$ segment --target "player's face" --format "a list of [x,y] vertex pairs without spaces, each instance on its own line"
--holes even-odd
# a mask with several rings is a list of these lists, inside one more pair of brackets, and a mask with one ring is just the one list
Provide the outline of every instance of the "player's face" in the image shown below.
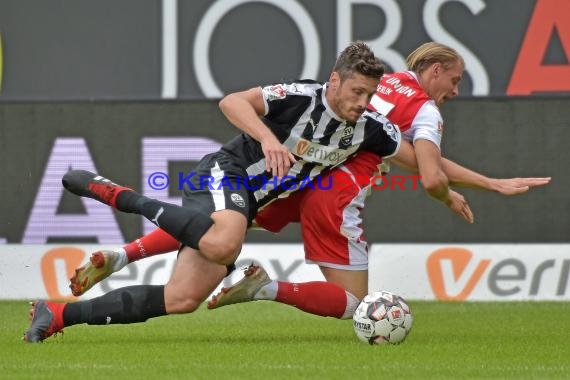
[[339,74],[335,72],[331,75],[326,95],[328,103],[337,116],[350,122],[356,122],[365,110],[372,96],[375,92],[378,83],[377,79],[369,77],[356,73],[341,80]]
[[437,105],[440,106],[447,100],[459,95],[459,89],[458,87],[463,75],[464,67],[460,62],[457,62],[446,70],[441,64],[435,63],[433,69],[433,80],[431,81],[428,93],[432,99],[434,99]]

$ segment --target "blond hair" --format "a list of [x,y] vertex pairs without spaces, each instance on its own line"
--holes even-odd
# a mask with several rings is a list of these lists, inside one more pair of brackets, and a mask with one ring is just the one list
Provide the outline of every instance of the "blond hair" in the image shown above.
[[456,50],[448,46],[435,42],[429,42],[423,44],[410,53],[406,60],[406,64],[409,70],[419,73],[431,66],[434,63],[438,63],[442,64],[443,68],[447,70],[456,63],[460,63],[465,68],[465,63],[463,59]]

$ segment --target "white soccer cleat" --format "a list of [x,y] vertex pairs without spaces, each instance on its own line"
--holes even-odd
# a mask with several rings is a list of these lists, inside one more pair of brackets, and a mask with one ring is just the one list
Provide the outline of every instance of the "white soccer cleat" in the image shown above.
[[109,250],[101,250],[92,254],[89,261],[81,267],[75,270],[75,274],[70,280],[70,288],[74,296],[80,296],[90,289],[96,284],[102,281],[113,273],[118,271],[127,264],[122,254],[118,252]]
[[234,285],[229,287],[225,287],[208,302],[207,309],[213,309],[228,305],[252,301],[259,290],[266,285],[272,282],[267,273],[262,267],[251,264],[244,272],[244,278],[239,281]]

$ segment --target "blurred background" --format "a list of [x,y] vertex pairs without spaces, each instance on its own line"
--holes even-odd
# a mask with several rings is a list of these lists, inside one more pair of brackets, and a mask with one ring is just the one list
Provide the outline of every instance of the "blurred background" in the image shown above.
[[[566,169],[570,159],[570,2],[566,0],[368,0],[187,0],[0,0],[1,63],[0,68],[0,242],[13,251],[18,244],[121,244],[153,229],[141,217],[115,213],[105,206],[64,193],[59,180],[70,167],[95,171],[149,196],[176,203],[181,202],[175,184],[179,172],[188,173],[196,162],[238,132],[220,114],[216,102],[227,92],[288,80],[310,78],[326,81],[337,55],[349,42],[358,39],[367,42],[392,71],[405,69],[405,58],[416,46],[431,39],[450,45],[461,53],[467,64],[459,98],[447,103],[442,110],[445,121],[443,155],[468,167],[494,177],[552,176],[552,184],[513,198],[462,189],[475,212],[476,224],[467,225],[419,189],[374,191],[364,214],[369,243],[506,244],[536,244],[547,253],[551,244],[563,244],[562,256],[556,258],[565,298],[570,256],[564,244],[570,240],[570,180]],[[247,241],[254,243],[300,243],[299,226],[290,226],[280,235],[251,231]],[[149,176],[157,171],[167,173],[173,181],[167,190],[153,190],[148,183]]]

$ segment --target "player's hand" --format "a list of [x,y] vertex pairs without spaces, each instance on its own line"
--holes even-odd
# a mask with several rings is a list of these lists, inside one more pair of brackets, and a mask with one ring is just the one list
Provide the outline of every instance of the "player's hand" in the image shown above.
[[450,209],[461,217],[470,224],[474,222],[474,216],[471,210],[469,205],[463,195],[454,191],[449,188],[449,199],[445,203]]
[[296,163],[296,159],[286,146],[282,144],[275,138],[268,142],[266,141],[261,143],[262,148],[265,158],[266,171],[271,173],[280,179],[287,175],[292,164]]
[[493,179],[493,189],[499,193],[505,195],[516,195],[524,193],[528,191],[533,187],[546,185],[550,182],[551,178],[549,177],[541,177],[539,178],[521,178],[499,179]]

